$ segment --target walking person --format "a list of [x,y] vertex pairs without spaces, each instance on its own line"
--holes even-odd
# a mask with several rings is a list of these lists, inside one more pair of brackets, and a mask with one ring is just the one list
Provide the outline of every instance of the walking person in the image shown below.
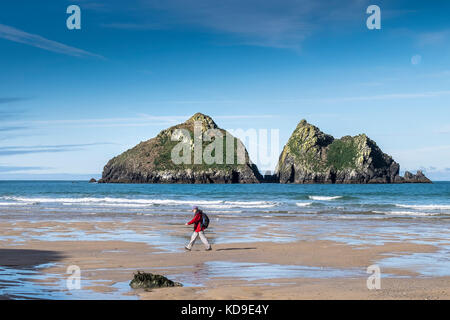
[[209,220],[205,214],[195,206],[191,209],[194,214],[194,218],[184,225],[189,225],[194,224],[194,231],[192,235],[189,244],[185,248],[186,250],[191,251],[193,245],[199,236],[205,246],[207,251],[212,249],[203,231],[208,227]]

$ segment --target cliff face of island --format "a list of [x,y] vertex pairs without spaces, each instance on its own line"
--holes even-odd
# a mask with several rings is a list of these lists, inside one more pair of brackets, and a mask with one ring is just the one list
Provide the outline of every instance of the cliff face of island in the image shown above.
[[[211,183],[261,183],[263,179],[255,165],[251,163],[247,151],[244,147],[244,161],[234,161],[227,165],[226,155],[227,145],[232,140],[232,148],[237,153],[237,146],[242,142],[224,130],[219,128],[211,118],[201,113],[197,113],[185,122],[161,131],[156,137],[144,142],[110,160],[105,166],[99,183],[182,183],[191,184],[198,183],[202,184]],[[204,160],[195,163],[194,137],[195,131],[194,124],[200,124],[201,136],[214,129],[220,131],[223,137],[232,136],[231,140],[223,139],[223,161],[207,165]],[[184,137],[188,137],[186,141],[190,155],[189,163],[176,164],[172,161],[174,148],[183,141]],[[216,139],[210,137],[210,141],[200,142],[203,150]],[[182,130],[188,134],[178,140],[173,138],[179,136]]]
[[399,175],[400,166],[388,155],[382,152],[375,142],[364,134],[357,135],[353,137],[347,136],[337,139],[323,132],[318,128],[310,124],[306,120],[302,120],[297,126],[281,153],[274,177],[281,183],[296,183],[300,184],[319,183],[365,184],[374,183],[432,183],[419,171],[416,175],[406,172],[404,178]]

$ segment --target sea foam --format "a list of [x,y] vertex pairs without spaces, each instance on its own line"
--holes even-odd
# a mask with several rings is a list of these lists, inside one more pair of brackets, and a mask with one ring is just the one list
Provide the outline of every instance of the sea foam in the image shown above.
[[400,204],[396,204],[397,207],[408,208],[414,209],[431,210],[446,210],[450,209],[450,205],[440,205],[436,204],[426,205],[410,205]]
[[432,216],[440,214],[438,213],[425,212],[409,211],[374,211],[374,213],[382,214],[386,215],[403,216]]
[[341,196],[309,196],[309,199],[314,200],[325,201],[329,201],[339,199],[343,197]]
[[295,204],[299,207],[304,207],[309,206],[313,203],[311,202],[298,202]]
[[231,208],[269,208],[277,206],[278,202],[264,201],[237,201],[215,200],[199,200],[193,199],[185,200],[163,199],[141,199],[119,198],[105,197],[99,198],[93,197],[71,198],[48,198],[38,197],[34,198],[22,197],[3,197],[4,200],[13,201],[16,202],[8,202],[9,205],[46,204],[77,205],[111,206],[114,207],[141,207],[158,205],[157,206],[190,206],[194,205],[201,206],[208,208],[224,209]]

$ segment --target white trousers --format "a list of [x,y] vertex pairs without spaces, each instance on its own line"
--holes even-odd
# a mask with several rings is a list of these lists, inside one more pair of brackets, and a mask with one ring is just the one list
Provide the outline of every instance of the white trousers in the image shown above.
[[203,231],[199,231],[201,232],[195,232],[192,234],[190,242],[187,246],[188,249],[191,249],[195,242],[198,237],[200,237],[201,241],[202,241],[206,248],[207,249],[209,249],[211,247]]

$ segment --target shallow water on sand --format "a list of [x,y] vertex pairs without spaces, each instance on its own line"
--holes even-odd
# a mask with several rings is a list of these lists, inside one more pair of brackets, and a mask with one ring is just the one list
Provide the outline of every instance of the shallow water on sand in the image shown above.
[[45,264],[39,265],[33,268],[21,269],[0,266],[0,297],[17,300],[42,299],[55,299],[60,300],[79,299],[100,300],[109,299],[134,300],[138,297],[133,295],[128,282],[118,282],[110,286],[112,292],[98,292],[83,288],[100,284],[102,280],[90,281],[83,278],[80,289],[75,289],[69,290],[66,284],[67,277],[59,275],[41,272],[42,269],[53,266],[50,264]]
[[284,265],[265,263],[252,263],[242,262],[220,261],[210,261],[195,266],[196,269],[194,278],[191,274],[176,274],[171,276],[180,281],[189,281],[195,284],[200,285],[204,284],[208,280],[220,278],[233,278],[241,280],[253,281],[258,280],[284,278],[335,278],[344,277],[348,278],[365,276],[365,271],[357,269],[345,269],[291,265]]
[[[400,267],[414,271],[425,277],[449,275],[450,265],[450,182],[419,185],[285,185],[272,184],[252,185],[119,185],[89,184],[85,182],[16,182],[0,181],[0,222],[8,226],[8,232],[0,234],[0,240],[13,247],[30,240],[51,241],[103,241],[114,240],[149,243],[161,252],[180,252],[189,238],[191,229],[182,226],[191,216],[190,205],[198,205],[209,215],[211,222],[206,234],[212,243],[236,243],[265,241],[282,242],[329,240],[354,245],[381,245],[388,242],[409,242],[434,245],[439,248],[436,252],[387,257],[378,262],[383,268]],[[70,292],[58,290],[48,291],[48,284],[38,269],[19,270],[0,266],[0,294],[18,298],[27,296],[34,298],[67,299],[82,297],[88,299],[113,299],[118,297],[133,298],[124,294],[129,292],[128,283],[118,283],[113,293],[100,293],[89,290]],[[274,264],[236,263],[215,261],[206,263],[199,269],[207,279],[226,277],[239,278],[239,272],[244,270],[256,280],[263,280],[272,277],[352,277],[366,270],[346,270],[297,266],[283,266]],[[191,287],[201,283],[190,280],[193,272],[173,273],[174,280],[184,282]],[[78,228],[75,223],[89,224],[90,228]],[[160,232],[157,227],[162,225],[171,232]],[[33,279],[42,282],[33,283]]]

